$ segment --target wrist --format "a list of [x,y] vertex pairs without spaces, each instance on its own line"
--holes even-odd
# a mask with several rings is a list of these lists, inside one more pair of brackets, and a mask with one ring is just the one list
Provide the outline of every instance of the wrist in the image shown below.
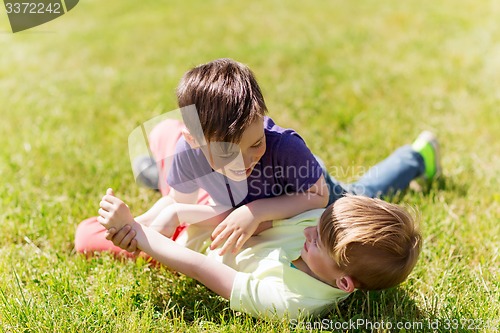
[[140,228],[144,225],[138,221],[134,220],[133,219],[132,223],[128,224],[133,228],[131,229],[134,229]]
[[257,226],[259,226],[261,222],[265,221],[265,217],[260,210],[258,205],[255,205],[255,202],[251,202],[238,208],[239,209],[245,210],[247,214],[252,216],[252,223],[256,225]]
[[134,220],[131,224],[129,224],[131,228],[131,229],[136,231],[142,227],[143,225],[139,222]]

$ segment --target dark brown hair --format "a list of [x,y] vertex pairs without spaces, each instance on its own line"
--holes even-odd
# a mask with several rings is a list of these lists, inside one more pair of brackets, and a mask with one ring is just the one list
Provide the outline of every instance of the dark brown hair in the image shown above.
[[194,105],[197,111],[197,115],[189,112],[182,112],[184,121],[193,136],[199,140],[201,133],[197,133],[195,124],[198,120],[191,117],[198,117],[203,131],[203,135],[207,141],[214,141],[239,143],[242,134],[249,125],[268,111],[259,86],[252,71],[246,66],[233,60],[224,58],[215,60],[198,66],[189,71],[183,76],[177,89],[178,106],[182,109]]

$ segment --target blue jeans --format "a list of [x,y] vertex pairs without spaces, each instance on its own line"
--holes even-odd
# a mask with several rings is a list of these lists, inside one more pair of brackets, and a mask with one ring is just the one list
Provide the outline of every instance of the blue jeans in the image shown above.
[[412,149],[410,145],[406,145],[396,150],[388,157],[368,170],[358,181],[350,184],[345,184],[338,181],[329,174],[324,163],[320,158],[316,157],[322,167],[324,176],[330,192],[329,205],[347,193],[372,197],[382,197],[407,188],[411,180],[423,174],[425,170],[425,166],[422,156],[417,152]]

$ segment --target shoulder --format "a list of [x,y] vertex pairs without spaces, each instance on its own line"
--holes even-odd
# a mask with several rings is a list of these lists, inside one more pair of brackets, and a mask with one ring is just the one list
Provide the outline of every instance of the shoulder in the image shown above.
[[276,124],[273,119],[265,115],[264,120],[264,128],[267,132],[279,135],[287,136],[292,135],[298,136],[300,137],[296,131],[294,129],[282,127]]
[[192,150],[191,148],[182,135],[178,140],[176,144],[175,152],[177,153],[184,152]]
[[204,159],[204,155],[202,154],[201,149],[193,149],[186,141],[182,136],[178,141],[175,148],[175,152],[173,158],[176,162],[184,162],[199,163],[199,161]]
[[313,166],[317,163],[313,154],[302,137],[293,129],[278,126],[269,118],[265,123],[266,145],[266,155],[269,159],[268,162],[276,166],[305,165],[309,164]]
[[172,160],[169,172],[169,182],[177,183],[181,180],[194,180],[211,172],[211,168],[200,149],[194,149],[186,142],[184,138],[180,138],[177,143],[174,155],[165,157],[166,161]]
[[306,146],[305,142],[301,136],[293,129],[289,128],[285,128],[278,125],[269,117],[265,117],[264,122],[264,129],[266,137],[266,143],[271,149],[275,148],[279,148],[281,149],[289,147],[293,147],[297,148],[301,146]]

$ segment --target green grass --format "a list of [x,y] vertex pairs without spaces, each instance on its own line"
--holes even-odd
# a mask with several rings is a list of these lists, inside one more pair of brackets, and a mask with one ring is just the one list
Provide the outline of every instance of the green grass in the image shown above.
[[[427,332],[429,322],[441,321],[437,331],[445,331],[448,319],[453,331],[469,331],[468,325],[482,327],[480,321],[499,321],[500,173],[499,109],[500,105],[500,4],[496,1],[451,0],[435,1],[265,1],[104,1],[86,0],[59,19],[25,32],[11,35],[5,12],[0,8],[0,115],[0,324],[4,332],[109,332],[290,331],[289,321],[266,322],[229,310],[229,304],[196,282],[169,270],[150,268],[146,262],[120,262],[105,254],[88,260],[73,251],[74,230],[82,219],[96,214],[100,196],[111,185],[138,214],[159,196],[134,184],[128,158],[127,136],[138,124],[176,108],[174,90],[181,75],[192,66],[219,57],[230,57],[248,64],[254,70],[264,92],[271,116],[280,124],[298,129],[314,152],[320,155],[341,180],[351,180],[403,143],[409,143],[422,129],[434,130],[442,141],[444,177],[421,192],[406,191],[393,200],[419,208],[425,242],[420,261],[408,280],[399,287],[382,292],[356,293],[323,318],[337,323],[365,319],[372,322],[422,322]],[[297,332],[310,327],[299,326]]]

